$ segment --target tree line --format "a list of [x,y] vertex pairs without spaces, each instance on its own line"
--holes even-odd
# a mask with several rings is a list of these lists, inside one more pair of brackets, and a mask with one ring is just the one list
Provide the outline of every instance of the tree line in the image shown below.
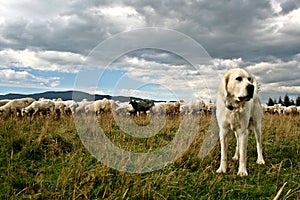
[[293,105],[300,106],[300,96],[297,97],[296,100],[295,100],[291,98],[286,94],[283,99],[282,101],[281,95],[278,100],[274,99],[273,100],[270,96],[267,103],[268,106],[273,106],[275,104],[280,104],[284,106],[289,106]]

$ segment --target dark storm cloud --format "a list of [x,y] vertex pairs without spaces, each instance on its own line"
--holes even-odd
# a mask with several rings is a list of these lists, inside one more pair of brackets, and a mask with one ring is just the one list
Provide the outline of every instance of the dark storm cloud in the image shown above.
[[186,61],[182,58],[179,56],[167,51],[159,49],[154,49],[148,48],[146,49],[139,49],[135,51],[129,52],[129,53],[125,55],[132,58],[137,57],[146,61],[155,62],[159,60],[159,63],[166,64],[181,65],[185,65],[186,63]]
[[288,13],[300,7],[300,2],[297,0],[290,0],[288,1],[284,1],[284,2],[280,4],[281,8],[282,8],[281,13],[284,14]]
[[[285,56],[296,54],[300,46],[293,36],[286,41],[285,35],[276,36],[276,40],[269,40],[275,33],[264,31],[263,28],[265,20],[270,20],[275,16],[270,2],[265,0],[247,1],[234,0],[222,1],[215,0],[211,1],[180,1],[182,0],[148,1],[127,0],[123,1],[75,1],[63,3],[59,2],[48,5],[48,2],[38,2],[22,7],[22,3],[12,6],[11,11],[16,12],[16,18],[10,19],[6,18],[1,27],[1,37],[5,39],[1,41],[1,48],[13,48],[22,49],[30,47],[34,48],[63,51],[86,53],[100,42],[113,35],[125,30],[130,26],[134,28],[146,26],[156,26],[174,29],[184,33],[190,36],[203,45],[212,57],[223,58],[230,58],[243,57],[244,59],[253,59],[258,56],[264,56],[273,55],[278,57],[282,55]],[[135,10],[137,13],[130,13],[125,16],[129,19],[141,17],[135,24],[128,24],[111,20],[107,15],[101,11],[101,8],[117,7],[129,7]],[[296,1],[287,1],[279,5],[283,6],[281,15],[288,13],[300,5]],[[292,34],[290,30],[285,34]]]

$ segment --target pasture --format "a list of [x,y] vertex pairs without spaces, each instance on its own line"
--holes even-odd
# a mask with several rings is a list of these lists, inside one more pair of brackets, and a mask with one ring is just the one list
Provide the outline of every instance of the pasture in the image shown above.
[[[121,172],[103,165],[87,151],[78,136],[72,116],[66,116],[58,119],[51,116],[32,118],[19,118],[15,117],[0,121],[0,199],[272,199],[278,194],[280,199],[300,199],[300,116],[265,115],[263,126],[263,154],[267,165],[260,166],[256,164],[256,151],[254,134],[249,133],[248,158],[248,167],[249,176],[242,178],[236,175],[238,166],[236,161],[230,160],[228,166],[228,173],[219,175],[215,172],[219,164],[220,151],[218,142],[208,156],[200,159],[197,155],[210,123],[210,116],[201,116],[197,134],[192,144],[185,154],[173,163],[157,171],[145,173],[131,173]],[[99,123],[107,136],[113,143],[129,151],[146,151],[158,149],[172,141],[180,124],[180,117],[169,118],[158,135],[148,138],[134,138],[127,135],[119,129],[111,114],[101,114],[99,118]],[[229,158],[233,156],[235,145],[234,134],[230,136]],[[146,125],[148,119],[134,118],[135,124]]]

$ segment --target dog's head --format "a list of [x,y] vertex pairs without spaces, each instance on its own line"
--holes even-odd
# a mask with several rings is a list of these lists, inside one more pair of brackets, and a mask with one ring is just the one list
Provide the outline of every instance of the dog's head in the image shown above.
[[254,96],[257,91],[257,83],[255,78],[252,74],[245,70],[238,68],[234,69],[232,69],[228,71],[225,75],[223,80],[224,84],[223,83],[225,93],[226,101],[226,106],[232,106],[241,102],[245,102],[251,100]]

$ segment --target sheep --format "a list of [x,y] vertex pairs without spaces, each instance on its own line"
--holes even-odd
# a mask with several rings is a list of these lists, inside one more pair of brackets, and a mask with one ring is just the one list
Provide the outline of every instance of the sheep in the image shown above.
[[88,114],[93,114],[95,112],[94,103],[92,103],[85,105],[85,106],[84,110],[85,108],[85,113]]
[[140,115],[142,113],[146,114],[146,112],[150,110],[152,106],[153,107],[154,106],[154,102],[150,100],[142,100],[138,102],[134,100],[132,100],[128,103],[131,104],[134,110],[133,115],[137,115],[138,114]]
[[[71,111],[65,103],[61,98],[56,98],[58,99],[52,99],[52,101],[53,101],[55,105],[55,109],[54,110],[56,114],[57,117],[59,117],[65,114],[69,114]],[[47,99],[41,98],[38,100],[45,100]]]
[[172,116],[177,115],[180,113],[180,102],[178,101],[176,102],[159,102],[155,103],[153,108],[151,108],[151,112],[154,114],[156,114],[160,115],[165,114],[169,116],[172,115]]
[[297,107],[295,106],[289,106],[285,108],[283,112],[285,115],[297,115],[298,114],[297,109]]
[[5,99],[4,100],[0,100],[0,107],[3,106],[9,102],[11,100]]
[[61,101],[54,101],[54,110],[57,118],[58,117],[59,117],[64,114],[65,110],[65,106],[66,107],[64,103]]
[[181,104],[180,109],[181,114],[187,115],[200,114],[200,112],[205,106],[205,105],[204,101],[195,101],[197,102],[193,102],[183,103]]
[[11,116],[15,115],[16,116],[21,116],[22,107],[23,108],[24,108],[28,106],[35,101],[33,98],[23,98],[21,99],[15,99],[10,101],[4,105],[0,107],[0,114],[6,118],[7,117],[11,115]]
[[69,100],[67,101],[62,101],[65,106],[65,109],[64,110],[66,114],[74,114],[77,107],[79,106],[78,103],[73,100]]
[[128,104],[128,102],[123,102],[115,101],[115,102],[112,108],[113,108],[115,114],[120,115],[125,115],[134,113],[135,111],[131,104]]
[[94,110],[97,116],[98,115],[101,113],[104,113],[111,112],[112,104],[114,104],[114,101],[113,100],[109,100],[105,98],[101,100],[94,101]]
[[75,109],[75,113],[78,114],[86,113],[86,111],[85,107],[89,105],[89,104],[93,104],[93,102],[91,101],[89,101],[85,99],[83,99],[83,100],[77,103],[77,105]]
[[215,108],[215,104],[210,102],[206,102],[205,101],[204,106],[201,110],[202,113],[206,115],[212,114],[212,113]]
[[273,116],[274,112],[274,106],[268,106],[264,105],[263,107],[265,115],[266,114],[272,114]]
[[52,100],[42,99],[44,100],[34,101],[33,103],[26,107],[22,109],[22,116],[28,115],[28,114],[32,116],[32,117],[37,115],[37,114],[41,113],[45,116],[48,112],[53,113],[53,112],[55,108],[55,104]]
[[283,112],[286,107],[281,105],[282,104],[276,104],[273,106],[274,110],[274,112],[273,110],[274,114],[279,114],[279,115],[283,114]]
[[151,113],[155,115],[160,115],[165,114],[165,102],[155,102],[153,107],[151,107]]
[[177,115],[180,113],[180,102],[178,101],[174,102],[167,102],[165,103],[166,109],[166,114],[169,115],[174,115],[172,116]]

